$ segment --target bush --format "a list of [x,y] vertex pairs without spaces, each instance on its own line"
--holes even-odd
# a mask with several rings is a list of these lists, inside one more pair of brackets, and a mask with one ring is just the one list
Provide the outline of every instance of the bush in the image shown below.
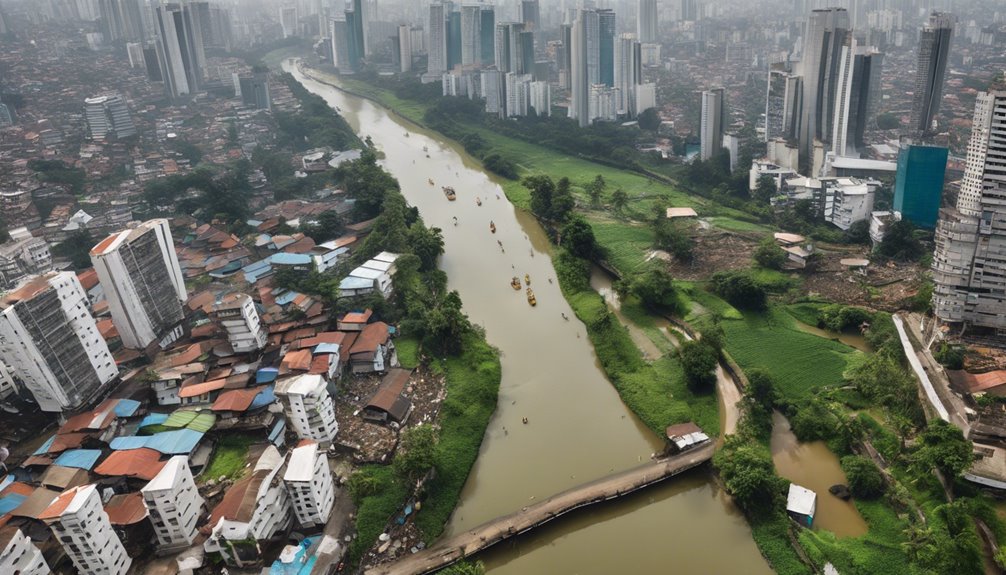
[[760,266],[769,269],[780,270],[789,258],[783,249],[777,245],[773,238],[766,238],[758,247],[753,254],[754,261]]
[[774,465],[768,448],[755,442],[736,436],[727,436],[722,449],[716,453],[713,459],[714,466],[718,469],[727,491],[732,495],[738,505],[753,517],[762,517],[769,516],[783,504],[783,491],[787,482],[776,475]]
[[486,156],[483,161],[484,167],[490,171],[498,175],[511,180],[517,180],[519,177],[516,164],[511,160],[504,157],[497,153],[493,153]]
[[868,324],[872,322],[873,318],[873,314],[869,311],[865,309],[852,306],[831,305],[821,309],[819,324],[823,327],[836,332],[840,332],[850,328],[857,328],[864,323]]
[[952,345],[942,341],[934,356],[939,363],[952,370],[961,370],[964,366],[965,350],[964,346]]
[[747,272],[718,272],[712,276],[711,285],[712,291],[737,308],[755,310],[765,309],[767,305],[767,295],[765,289],[755,281]]
[[701,341],[687,341],[681,345],[679,352],[687,383],[693,391],[701,391],[711,388],[716,382],[715,370],[718,363],[718,355],[715,349]]
[[865,457],[852,455],[841,458],[841,466],[847,477],[850,490],[855,497],[863,499],[870,499],[878,497],[883,494],[886,484],[882,473],[871,460]]

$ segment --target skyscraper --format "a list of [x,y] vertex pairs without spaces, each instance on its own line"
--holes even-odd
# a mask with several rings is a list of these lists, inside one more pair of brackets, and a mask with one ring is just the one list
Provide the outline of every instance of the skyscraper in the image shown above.
[[724,127],[724,107],[723,103],[724,91],[723,87],[702,92],[701,124],[700,135],[700,159],[704,161],[711,159],[722,147]]
[[412,66],[412,54],[411,27],[408,25],[399,25],[398,30],[398,53],[400,66],[399,71],[403,73],[411,72]]
[[614,11],[610,10],[598,10],[599,50],[599,82],[604,84],[609,87],[614,87],[614,45],[616,33],[616,15]]
[[637,14],[637,37],[641,43],[653,43],[658,41],[658,17],[657,0],[639,0]]
[[339,16],[334,17],[329,20],[329,34],[332,47],[332,65],[342,74],[350,74],[354,72],[356,68],[356,63],[350,56],[356,52],[351,47],[351,35],[348,23],[344,14]]
[[633,117],[638,111],[635,107],[635,92],[636,86],[642,83],[641,45],[633,34],[621,34],[615,46],[615,86],[618,90],[618,114]]
[[802,108],[798,133],[800,161],[805,167],[811,165],[815,140],[828,143],[832,140],[832,132],[841,66],[842,47],[848,42],[849,20],[847,11],[841,7],[811,11],[806,27],[803,58],[801,62],[803,85]]
[[203,72],[206,60],[202,38],[201,27],[198,22],[198,17],[186,6],[175,3],[169,3],[157,7],[156,20],[158,35],[157,53],[161,71],[168,94],[175,98],[198,91],[203,80]]
[[965,329],[970,326],[995,330],[999,333],[1006,329],[1006,217],[1006,164],[1001,160],[1006,154],[1006,140],[997,134],[1006,133],[1006,85],[996,85],[993,90],[979,94],[977,98],[967,160],[956,207],[941,210],[936,232],[936,247],[932,267],[934,285],[933,304],[934,314],[939,321]]
[[864,135],[866,126],[874,114],[875,103],[879,96],[883,55],[868,47],[859,47],[849,31],[842,53],[839,69],[839,81],[836,94],[836,103],[831,142],[832,151],[840,156],[859,157],[859,152],[865,145]]
[[894,196],[894,209],[902,214],[903,218],[909,220],[918,227],[930,229],[934,228],[938,218],[941,202],[948,156],[948,149],[944,147],[908,145],[901,149],[898,157]]
[[520,4],[520,11],[521,21],[524,25],[524,29],[528,31],[535,32],[541,31],[540,12],[539,0],[522,0]]
[[17,374],[43,411],[57,412],[79,408],[102,391],[118,374],[118,370],[90,312],[87,295],[74,273],[60,272],[35,277],[16,290],[5,295],[0,301],[0,359]]
[[917,76],[914,89],[911,122],[911,130],[915,133],[921,135],[930,133],[942,99],[947,64],[955,20],[951,14],[934,12],[920,32],[918,54]]
[[446,6],[441,3],[434,3],[429,5],[429,23],[428,27],[429,35],[428,60],[428,73],[433,74],[441,74],[447,70],[447,47]]
[[462,65],[467,66],[477,65],[481,63],[481,5],[462,5],[460,14],[461,20],[461,27],[460,31],[461,39],[461,61]]
[[577,120],[580,127],[586,127],[592,120],[589,111],[590,92],[591,86],[600,82],[600,52],[599,19],[597,10],[582,9],[578,11],[571,30],[570,71],[570,87],[571,97],[568,116]]
[[99,0],[99,12],[101,20],[101,30],[106,40],[112,42],[121,40],[128,41],[138,41],[143,40],[144,34],[140,4],[140,0]]
[[456,65],[462,64],[462,38],[461,13],[457,11],[448,12],[446,41],[447,43],[447,70],[453,70]]
[[120,539],[112,527],[108,515],[102,507],[102,499],[95,484],[72,487],[55,499],[37,518],[48,525],[79,573],[100,573],[104,575],[125,575],[131,566],[131,561]]
[[493,5],[482,5],[480,12],[480,64],[484,66],[490,65],[494,62],[495,56],[495,11]]
[[167,220],[160,219],[145,222],[138,227],[113,234],[96,245],[90,252],[91,259],[107,298],[113,321],[125,346],[136,349],[144,349],[153,342],[170,343],[182,333],[176,328],[184,317],[181,305],[187,298],[186,289]]
[[297,2],[289,2],[279,6],[279,21],[283,34],[283,38],[286,38],[299,35],[299,8]]

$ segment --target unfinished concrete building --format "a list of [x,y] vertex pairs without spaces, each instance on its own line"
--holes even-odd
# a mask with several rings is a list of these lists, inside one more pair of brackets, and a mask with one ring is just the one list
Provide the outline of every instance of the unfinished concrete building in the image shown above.
[[182,334],[180,323],[184,317],[182,304],[187,298],[184,280],[175,250],[167,220],[157,219],[145,222],[134,228],[113,234],[91,249],[91,258],[108,301],[113,321],[126,347],[144,349],[156,340],[163,349]]
[[936,232],[936,247],[932,267],[934,284],[933,307],[937,319],[956,328],[962,333],[970,328],[997,335],[1006,335],[1006,201],[1006,86],[997,86],[997,90],[978,94],[964,176],[956,207],[941,210]]
[[75,274],[60,272],[35,277],[0,300],[0,356],[32,394],[43,411],[56,412],[75,409],[85,404],[100,393],[119,374],[116,365],[88,307],[87,296]]

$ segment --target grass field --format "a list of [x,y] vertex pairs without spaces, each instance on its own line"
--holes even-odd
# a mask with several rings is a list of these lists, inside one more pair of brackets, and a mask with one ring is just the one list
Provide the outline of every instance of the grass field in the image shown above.
[[607,219],[603,220],[589,218],[597,242],[606,249],[607,261],[624,275],[629,275],[644,266],[646,256],[652,247],[654,240],[654,234],[650,226],[638,225],[632,225],[627,222]]
[[233,479],[237,477],[243,469],[246,463],[246,458],[249,447],[258,440],[254,437],[243,434],[229,434],[221,436],[219,440],[210,462],[201,474],[203,478],[216,480],[223,476]]
[[413,369],[419,365],[419,342],[418,338],[411,336],[396,338],[395,345],[399,361],[402,367],[408,369]]
[[763,313],[745,313],[743,319],[726,321],[721,323],[726,335],[726,348],[742,369],[763,368],[772,375],[781,394],[787,401],[797,401],[808,398],[819,388],[841,383],[850,362],[858,361],[859,351],[840,343],[800,331],[796,328],[794,318],[781,309],[774,307]]

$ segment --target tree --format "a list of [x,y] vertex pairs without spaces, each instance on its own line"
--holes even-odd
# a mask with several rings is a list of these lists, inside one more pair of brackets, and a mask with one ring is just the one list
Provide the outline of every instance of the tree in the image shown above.
[[916,261],[924,254],[924,248],[914,234],[914,226],[906,218],[892,224],[885,233],[882,241],[877,247],[877,253],[885,257],[900,261]]
[[557,184],[551,202],[548,219],[558,222],[562,222],[567,219],[575,206],[575,200],[571,192],[571,181],[566,177],[562,177]]
[[690,262],[694,256],[694,243],[691,237],[684,232],[679,226],[662,214],[658,214],[654,224],[655,243],[658,248],[668,252],[681,262]]
[[759,310],[764,309],[767,305],[767,295],[763,287],[756,282],[746,272],[718,272],[712,276],[712,288],[715,293],[736,307],[744,309]]
[[744,399],[742,406],[744,416],[742,420],[742,431],[750,432],[754,437],[762,439],[770,437],[772,429],[772,413],[779,396],[771,376],[765,371],[757,367],[746,372],[748,383],[744,390]]
[[490,154],[483,159],[483,163],[486,169],[498,175],[511,180],[517,180],[519,176],[516,164],[509,159],[505,158],[499,154]]
[[432,425],[423,424],[405,430],[402,434],[399,447],[392,464],[395,472],[403,481],[409,484],[415,483],[434,467],[436,460],[436,448],[438,440],[438,434]]
[[788,260],[788,254],[777,244],[773,238],[765,238],[759,245],[753,253],[753,260],[760,266],[767,269],[780,270]]
[[763,174],[758,178],[755,190],[752,192],[752,196],[758,203],[765,204],[769,204],[772,197],[776,196],[778,193],[774,180],[771,176]]
[[424,348],[439,355],[455,355],[461,351],[463,341],[465,337],[471,330],[471,324],[467,316],[462,310],[462,304],[459,294],[455,291],[451,291],[433,307],[427,311],[425,319],[425,332],[422,342]]
[[444,253],[444,242],[441,229],[436,227],[430,228],[425,227],[421,222],[416,222],[410,227],[407,235],[412,251],[421,261],[421,270],[425,271],[435,269],[438,257]]
[[339,237],[342,233],[344,228],[341,216],[334,210],[327,210],[319,214],[316,222],[301,226],[303,232],[317,243],[324,242]]
[[553,181],[550,177],[543,175],[536,175],[525,177],[521,184],[531,192],[530,205],[532,213],[543,219],[549,219],[552,212],[552,197],[555,192],[555,185]]
[[96,244],[88,229],[84,228],[73,232],[62,242],[54,246],[52,250],[54,255],[68,259],[75,270],[81,270],[91,266],[90,253],[91,248]]
[[662,267],[652,267],[631,281],[631,292],[637,296],[647,306],[657,310],[674,312],[678,311],[679,303],[673,283],[673,279],[669,272]]
[[593,231],[590,225],[581,216],[574,216],[569,221],[561,230],[561,243],[569,252],[578,257],[590,260],[592,260],[597,256],[599,251]]
[[926,469],[935,468],[939,470],[950,485],[971,466],[973,459],[973,449],[971,441],[965,438],[960,429],[942,420],[933,420],[919,436],[920,447],[913,455],[912,460],[917,469]]
[[942,341],[939,347],[934,355],[935,359],[941,364],[952,370],[961,370],[964,366],[965,354],[966,348],[961,345],[952,345]]
[[783,504],[783,491],[787,483],[776,475],[774,465],[768,448],[740,436],[728,435],[725,439],[723,446],[713,457],[714,466],[718,469],[726,489],[734,498],[737,504],[751,516],[762,517],[770,515],[778,510]]
[[896,115],[889,113],[885,113],[877,116],[876,120],[878,127],[882,130],[892,130],[900,127],[900,121]]
[[870,220],[867,218],[853,223],[843,234],[843,242],[850,244],[869,244],[871,240],[870,235]]
[[870,459],[860,456],[851,455],[841,458],[841,466],[848,480],[848,484],[853,496],[863,499],[873,499],[883,494],[886,484],[882,473]]
[[601,197],[606,186],[606,183],[602,175],[598,174],[592,182],[586,186],[587,191],[591,201],[591,205],[595,207],[599,206]]
[[613,193],[611,199],[613,207],[617,213],[621,213],[628,204],[628,195],[622,188],[618,188]]
[[661,124],[661,119],[656,108],[648,108],[638,115],[637,120],[639,127],[644,130],[655,132],[658,130]]
[[715,371],[718,364],[717,352],[711,347],[700,341],[687,341],[680,346],[679,353],[687,384],[694,391],[706,391],[715,384],[716,378]]

